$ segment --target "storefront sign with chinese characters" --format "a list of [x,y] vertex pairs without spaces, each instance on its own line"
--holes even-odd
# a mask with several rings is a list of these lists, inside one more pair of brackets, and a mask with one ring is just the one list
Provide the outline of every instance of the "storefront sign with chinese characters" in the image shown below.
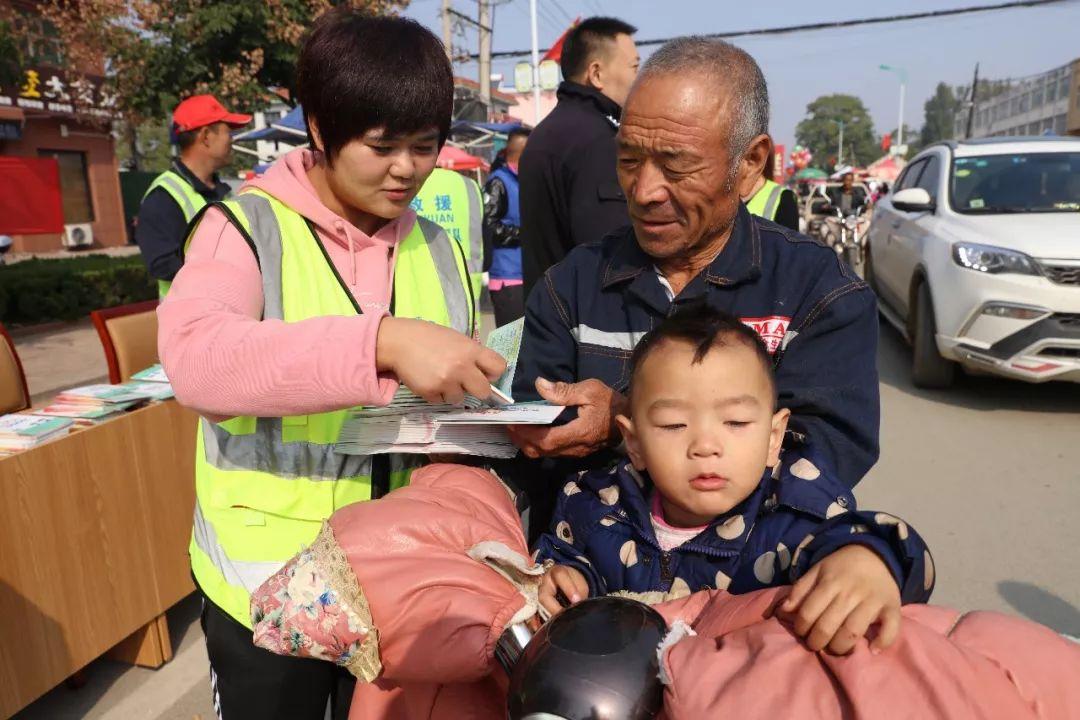
[[103,85],[103,79],[96,76],[70,75],[59,69],[43,66],[24,69],[21,74],[21,80],[13,85],[0,86],[0,107],[15,107],[27,110],[70,116],[86,116],[107,120],[114,118],[116,100]]

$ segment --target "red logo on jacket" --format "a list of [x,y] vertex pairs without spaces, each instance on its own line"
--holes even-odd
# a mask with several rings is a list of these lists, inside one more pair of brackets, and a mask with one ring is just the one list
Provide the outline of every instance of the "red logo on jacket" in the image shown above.
[[741,322],[753,329],[759,336],[765,344],[770,354],[774,354],[781,346],[791,321],[789,316],[773,316],[754,318],[740,318]]

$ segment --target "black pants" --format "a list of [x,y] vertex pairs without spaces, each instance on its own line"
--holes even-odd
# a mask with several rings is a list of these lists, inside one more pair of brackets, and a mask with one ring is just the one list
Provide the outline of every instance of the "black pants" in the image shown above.
[[210,664],[214,707],[221,720],[324,720],[328,702],[332,703],[333,720],[346,720],[356,680],[344,669],[325,661],[278,656],[252,644],[252,631],[239,623],[204,596],[201,623],[205,635]]
[[502,327],[524,316],[524,294],[523,285],[515,285],[513,286],[506,286],[490,293],[494,312],[496,327]]

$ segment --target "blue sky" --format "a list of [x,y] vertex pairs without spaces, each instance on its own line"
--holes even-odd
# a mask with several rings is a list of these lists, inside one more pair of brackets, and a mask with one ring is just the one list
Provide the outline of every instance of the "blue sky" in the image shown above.
[[[906,68],[909,76],[904,118],[907,125],[921,127],[924,103],[940,80],[953,84],[970,82],[975,62],[981,62],[980,77],[1020,77],[1053,68],[1080,57],[1080,1],[1045,8],[1012,10],[882,25],[733,40],[757,59],[768,80],[772,104],[772,132],[778,142],[793,147],[795,125],[804,117],[806,105],[819,95],[840,92],[860,96],[869,109],[879,133],[895,128],[898,117],[899,86],[896,77],[877,68],[882,63]],[[537,0],[542,8],[539,34],[541,47],[548,46],[568,24],[566,17],[604,13],[620,17],[639,27],[638,38],[660,38],[696,32],[719,32],[926,11],[981,4],[987,0],[914,0],[888,4],[835,0],[828,2],[778,0],[736,3],[725,0]],[[512,50],[530,47],[528,0],[508,0],[495,8],[494,50]],[[413,0],[406,13],[441,34],[440,0]],[[453,0],[456,11],[475,16],[476,0]],[[512,78],[513,60],[495,62],[494,70]],[[458,64],[456,73],[475,78],[478,71],[475,64]],[[475,35],[469,37],[470,50],[475,51]],[[645,57],[652,47],[640,50]]]

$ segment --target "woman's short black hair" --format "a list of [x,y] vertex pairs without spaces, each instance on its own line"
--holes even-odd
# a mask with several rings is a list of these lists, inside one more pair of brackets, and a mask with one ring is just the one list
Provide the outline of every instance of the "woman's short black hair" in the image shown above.
[[733,343],[740,343],[752,349],[764,370],[772,387],[775,402],[775,384],[773,360],[760,336],[755,331],[733,315],[711,308],[703,303],[695,303],[666,318],[642,338],[634,348],[630,361],[631,388],[634,379],[646,357],[665,341],[676,340],[691,344],[695,350],[693,364],[700,363],[713,348],[728,346]]
[[[301,50],[297,68],[297,97],[304,110],[311,147],[323,151],[329,163],[345,144],[373,129],[383,128],[393,137],[437,127],[440,147],[449,135],[453,106],[453,71],[441,41],[432,33],[414,20],[389,16],[374,16],[343,5],[324,13],[315,23]],[[323,147],[316,148],[310,129],[312,120],[317,125]]]

